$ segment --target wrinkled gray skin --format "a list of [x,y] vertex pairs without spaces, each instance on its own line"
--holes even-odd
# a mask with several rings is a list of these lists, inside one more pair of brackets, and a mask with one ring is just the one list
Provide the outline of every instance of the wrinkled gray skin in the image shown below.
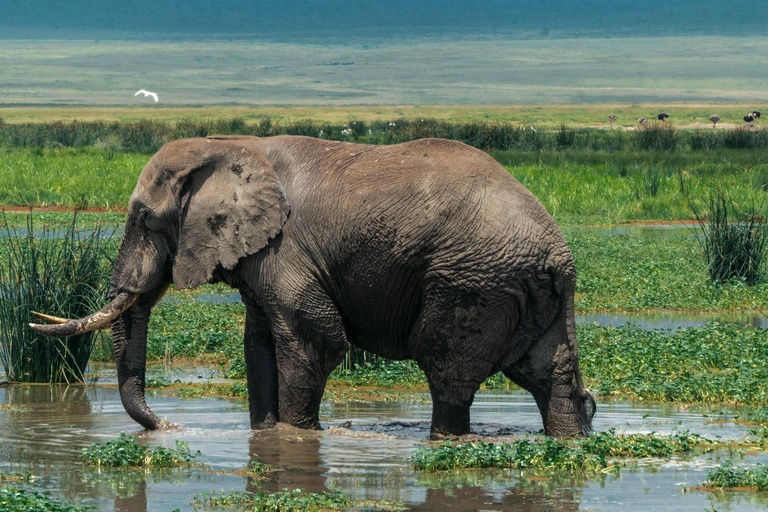
[[112,323],[121,399],[132,418],[149,430],[166,426],[149,408],[144,399],[147,322],[153,305],[172,281],[179,289],[222,280],[240,291],[247,310],[244,342],[252,428],[267,428],[279,421],[305,428],[319,428],[318,411],[327,377],[343,358],[350,343],[390,359],[415,359],[427,377],[433,401],[432,437],[469,433],[469,410],[476,391],[486,378],[499,371],[535,396],[548,435],[585,435],[590,431],[595,402],[581,383],[574,323],[575,264],[558,227],[536,198],[485,153],[457,142],[430,138],[393,146],[367,146],[293,136],[265,138],[233,137],[181,140],[165,145],[145,167],[130,200],[126,228],[115,264],[111,295],[126,291],[140,295],[138,301]]

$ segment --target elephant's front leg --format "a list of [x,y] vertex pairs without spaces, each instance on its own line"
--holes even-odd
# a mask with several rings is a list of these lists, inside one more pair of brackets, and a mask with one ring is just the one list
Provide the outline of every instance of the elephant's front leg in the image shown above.
[[250,425],[252,429],[261,429],[273,427],[278,420],[278,373],[274,341],[270,331],[268,319],[262,309],[255,305],[246,303],[246,316],[244,350],[249,398]]
[[319,429],[319,410],[326,382],[330,374],[341,362],[348,349],[347,339],[341,318],[332,301],[321,291],[306,287],[286,302],[293,307],[277,307],[268,312],[275,343],[278,373],[278,400],[279,420],[301,428]]

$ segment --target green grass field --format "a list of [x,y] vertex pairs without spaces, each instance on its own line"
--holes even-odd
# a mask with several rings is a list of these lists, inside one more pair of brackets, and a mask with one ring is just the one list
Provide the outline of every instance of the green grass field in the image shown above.
[[[495,152],[494,156],[518,179],[537,196],[561,225],[600,224],[662,220],[687,220],[693,217],[688,201],[699,202],[719,187],[728,192],[739,205],[764,204],[768,187],[768,153],[762,149],[746,150],[678,151],[658,152],[627,150],[609,152],[575,149],[567,150]],[[152,155],[91,148],[42,149],[38,148],[0,150],[0,206],[49,206],[105,208],[120,210],[125,207],[140,172]]]

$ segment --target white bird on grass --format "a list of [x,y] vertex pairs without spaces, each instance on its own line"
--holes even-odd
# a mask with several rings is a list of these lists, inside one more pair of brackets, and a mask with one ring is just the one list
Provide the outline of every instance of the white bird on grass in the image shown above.
[[158,102],[158,96],[156,93],[147,91],[143,89],[136,92],[134,96],[138,96],[140,94],[144,94],[145,97],[150,96],[154,99],[155,102]]

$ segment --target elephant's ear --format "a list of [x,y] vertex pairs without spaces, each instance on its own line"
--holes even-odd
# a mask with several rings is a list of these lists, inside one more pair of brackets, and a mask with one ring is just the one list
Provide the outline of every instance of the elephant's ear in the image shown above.
[[173,280],[178,288],[193,287],[210,281],[216,268],[232,269],[240,258],[253,254],[265,247],[281,230],[288,217],[290,209],[283,186],[270,163],[256,152],[231,142],[215,141],[204,141],[187,154],[188,167],[178,176],[177,187],[181,210],[178,245],[173,267]]

